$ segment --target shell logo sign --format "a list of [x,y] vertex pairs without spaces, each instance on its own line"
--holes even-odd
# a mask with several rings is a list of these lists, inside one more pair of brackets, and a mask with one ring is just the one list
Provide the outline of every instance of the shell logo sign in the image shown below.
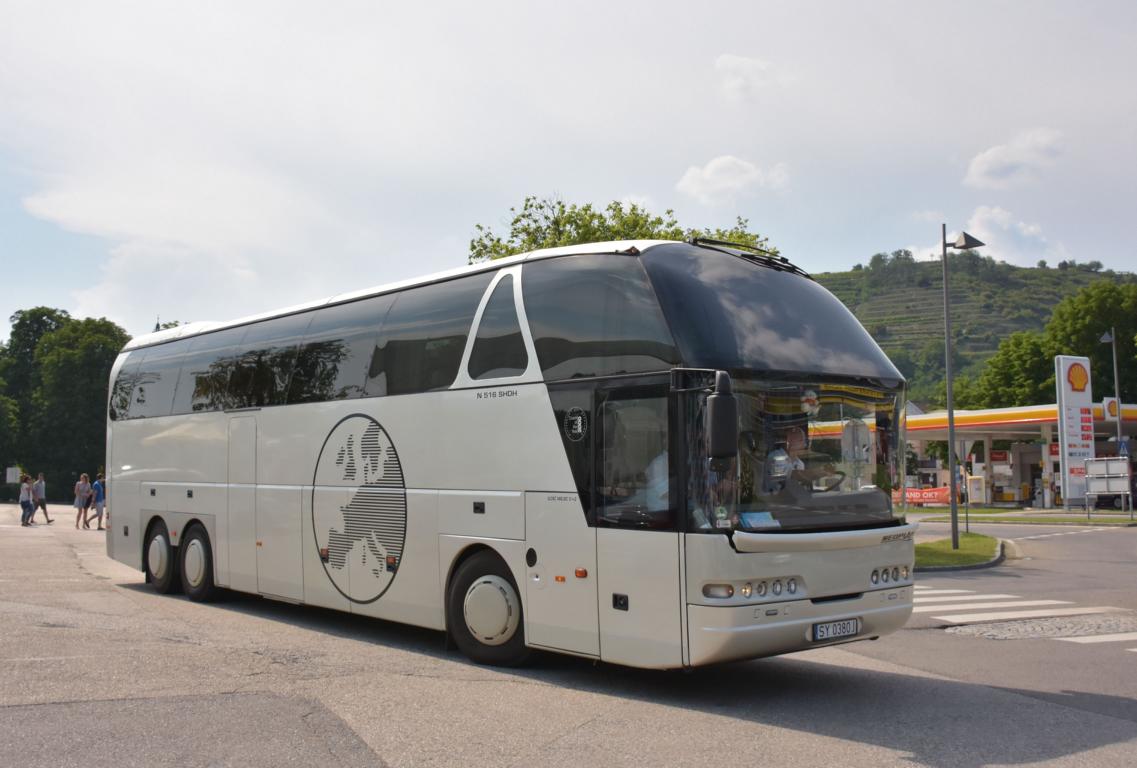
[[1110,419],[1115,420],[1118,418],[1118,399],[1110,398],[1106,400],[1106,409],[1107,415]]
[[1090,379],[1089,374],[1085,367],[1080,363],[1075,363],[1069,366],[1067,373],[1067,380],[1070,385],[1072,390],[1076,392],[1084,392]]

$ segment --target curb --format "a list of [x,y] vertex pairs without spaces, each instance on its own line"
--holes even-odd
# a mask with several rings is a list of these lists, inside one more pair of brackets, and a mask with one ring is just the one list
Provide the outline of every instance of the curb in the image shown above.
[[1003,563],[1006,558],[1006,549],[1008,542],[1000,538],[996,555],[990,560],[986,562],[968,565],[954,566],[922,566],[914,567],[913,572],[917,573],[940,572],[963,571],[978,570],[985,569],[997,566]]
[[[1121,521],[1097,521],[1089,520],[1085,522],[1070,522],[1062,521],[1050,522],[1022,521],[1003,519],[996,521],[977,519],[971,519],[971,524],[1013,525],[1060,526],[1084,527],[1088,525],[1101,525],[1114,528],[1137,527],[1137,522]],[[951,520],[932,520],[927,518],[917,521],[921,523],[948,524]]]

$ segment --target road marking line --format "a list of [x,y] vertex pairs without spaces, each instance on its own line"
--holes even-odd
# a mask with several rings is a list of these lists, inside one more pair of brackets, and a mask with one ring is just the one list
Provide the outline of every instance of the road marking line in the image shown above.
[[996,594],[982,595],[978,594],[966,598],[962,598],[958,596],[935,596],[931,597],[917,596],[914,599],[917,604],[957,602],[962,599],[973,600],[990,600],[999,599],[1003,600],[1014,599],[1023,599],[1019,596],[1007,594]]
[[974,594],[974,592],[970,590],[956,589],[928,589],[920,591],[920,596],[929,595],[943,595],[952,594],[957,595],[970,594]]
[[1137,640],[1137,632],[1132,632],[1128,633],[1120,633],[1100,635],[1072,637],[1054,638],[1062,641],[1083,644],[1103,643],[1112,642],[1124,642]]
[[938,611],[950,611],[1003,608],[1012,608],[1053,605],[1072,605],[1070,601],[1046,600],[1020,600],[1014,601],[987,603],[963,603],[948,605],[917,606],[913,609],[913,613],[928,613]]
[[1061,609],[1057,608],[1052,609],[966,614],[960,614],[952,616],[935,616],[931,618],[954,624],[959,624],[1019,619],[1082,615],[1100,613],[1116,612],[1124,610],[1114,607],[1098,607]]

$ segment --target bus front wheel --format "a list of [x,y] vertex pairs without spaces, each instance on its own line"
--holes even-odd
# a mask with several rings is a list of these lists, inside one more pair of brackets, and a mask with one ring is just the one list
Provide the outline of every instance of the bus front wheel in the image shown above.
[[448,592],[447,613],[449,631],[462,652],[477,663],[501,666],[516,666],[524,662],[529,653],[524,643],[523,619],[520,596],[508,567],[495,553],[484,549],[460,564],[454,575]]
[[208,535],[200,525],[195,524],[186,533],[179,548],[179,572],[184,592],[190,600],[197,602],[209,602],[215,598],[216,588],[214,584],[212,556]]
[[166,594],[176,593],[180,588],[176,550],[171,546],[167,527],[162,520],[156,520],[149,529],[145,548],[145,570],[147,579],[159,593]]

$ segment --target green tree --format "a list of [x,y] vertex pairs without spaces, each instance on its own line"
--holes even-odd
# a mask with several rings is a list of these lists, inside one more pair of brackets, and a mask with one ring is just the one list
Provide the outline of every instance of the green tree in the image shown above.
[[[1046,339],[1054,354],[1084,355],[1090,358],[1094,395],[1098,400],[1104,394],[1113,392],[1113,370],[1112,351],[1109,344],[1103,344],[1099,339],[1112,328],[1116,330],[1119,377],[1123,402],[1133,402],[1137,397],[1137,347],[1133,341],[1137,331],[1137,284],[1118,284],[1105,279],[1091,284],[1076,294],[1059,303],[1045,329]],[[1053,373],[1051,372],[1051,402],[1053,397]]]
[[80,472],[94,473],[105,466],[106,408],[111,368],[118,353],[130,338],[126,331],[107,319],[84,319],[70,321],[43,336],[36,347],[35,356],[40,382],[34,394],[31,423],[34,428],[33,435],[22,444],[23,464],[27,469],[46,472],[56,493],[68,488]]
[[637,204],[614,201],[601,210],[589,204],[568,204],[558,199],[527,196],[520,209],[512,208],[509,234],[505,237],[495,234],[491,228],[480,224],[475,225],[475,235],[470,241],[469,264],[505,257],[538,249],[592,242],[644,239],[684,240],[696,236],[724,240],[777,252],[764,237],[750,231],[748,220],[738,216],[734,227],[709,229],[682,228],[670,208],[661,216],[653,214]]
[[1053,356],[1043,333],[1025,331],[1012,334],[1000,344],[997,352],[987,363],[979,376],[956,390],[956,401],[960,408],[995,408],[1052,403],[1055,397]]

